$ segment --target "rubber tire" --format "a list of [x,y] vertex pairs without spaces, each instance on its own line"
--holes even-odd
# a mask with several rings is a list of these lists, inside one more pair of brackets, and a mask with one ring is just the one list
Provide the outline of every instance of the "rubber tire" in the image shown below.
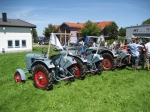
[[123,64],[125,64],[121,66],[121,69],[127,68],[126,67],[128,63],[128,57],[125,57],[122,61]]
[[115,58],[114,61],[113,68],[112,66],[112,71],[114,71],[116,69],[117,65],[117,58]]
[[75,57],[76,63],[77,61],[76,67],[77,65],[80,70],[80,73],[78,77],[76,75],[75,78],[83,80],[85,78],[86,72],[86,68],[80,59],[76,58]]
[[114,70],[114,60],[112,56],[110,55],[112,54],[106,53],[102,54],[101,54],[104,59],[102,60],[104,61],[106,58],[108,62],[109,60],[110,65],[111,63],[110,67],[106,67],[104,63],[103,61],[103,65],[104,70]]
[[17,83],[26,82],[24,81],[23,81],[19,72],[17,71],[14,75],[14,79],[16,83]]
[[[75,68],[73,64],[72,66],[71,66],[68,68],[67,68],[70,73],[74,75],[75,73]],[[74,81],[74,77],[72,77],[66,80]],[[69,73],[68,77],[70,75]]]
[[98,70],[97,72],[98,76],[99,74],[100,76],[103,71],[104,70],[103,67],[102,61],[100,61],[96,63],[96,66]]
[[[52,75],[44,65],[38,64],[36,65],[35,66],[35,67],[33,71],[33,74],[34,86],[40,89],[45,90],[51,90],[53,87],[53,79]],[[45,75],[46,79],[46,84],[42,87],[37,83],[35,78],[36,76],[36,72],[40,71],[39,70],[44,73],[42,74]]]

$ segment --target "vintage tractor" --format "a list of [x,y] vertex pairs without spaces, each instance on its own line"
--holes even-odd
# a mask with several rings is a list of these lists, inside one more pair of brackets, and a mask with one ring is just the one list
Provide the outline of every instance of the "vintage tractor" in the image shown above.
[[97,54],[97,49],[95,48],[96,49],[92,48],[86,48],[89,47],[92,43],[90,41],[90,36],[86,36],[86,39],[84,45],[81,50],[68,50],[68,55],[74,57],[75,61],[76,60],[78,64],[79,65],[74,67],[76,68],[78,72],[76,72],[76,76],[80,76],[81,78],[85,76],[86,73],[99,74],[101,74],[103,70],[102,62],[103,58],[101,55]]
[[88,49],[92,49],[95,50],[95,53],[97,49],[97,53],[103,57],[102,64],[102,65],[105,71],[106,70],[115,70],[115,69],[117,65],[117,60],[118,54],[116,54],[116,52],[114,50],[110,49],[106,46],[104,46],[105,41],[104,37],[98,36],[90,36],[91,40],[91,42],[92,40],[94,44],[94,40],[96,44],[97,45],[91,48]]
[[103,45],[101,44],[102,42],[105,43],[105,39],[100,37],[94,36],[91,37],[96,38],[95,40],[96,40],[98,44],[100,44],[98,53],[102,55],[104,59],[103,60],[103,66],[105,70],[113,70],[117,67],[121,68],[125,68],[125,67],[130,64],[128,63],[130,58],[128,57],[130,56],[129,52],[125,50],[122,48],[121,47],[119,43],[115,45],[111,44],[113,45],[108,46],[104,46],[104,43]]
[[130,53],[119,45],[114,45],[113,49],[112,49],[115,53],[116,54],[118,55],[116,61],[117,61],[116,65],[118,68],[122,68],[122,69],[126,67],[126,66],[130,64],[129,61],[130,58],[131,60],[131,54],[128,54]]
[[[66,52],[61,51],[60,54],[52,56],[49,56],[49,55],[51,44],[55,44],[60,45],[60,44],[56,35],[54,34],[56,33],[51,33],[50,39],[49,42],[48,53],[36,54],[31,53],[26,55],[26,69],[17,69],[15,74],[14,77],[15,82],[19,83],[20,82],[25,82],[26,80],[26,73],[31,73],[34,81],[34,86],[41,89],[46,90],[52,89],[53,87],[53,81],[59,81],[67,79],[67,80],[71,79],[75,77],[76,70],[75,69],[75,64],[77,63],[74,59],[73,57],[69,56],[66,53]],[[70,37],[70,34],[60,34],[63,35],[69,35]]]

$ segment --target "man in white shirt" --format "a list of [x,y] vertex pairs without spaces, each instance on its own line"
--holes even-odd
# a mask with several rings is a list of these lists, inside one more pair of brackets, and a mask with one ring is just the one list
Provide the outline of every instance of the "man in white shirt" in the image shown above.
[[146,55],[146,62],[147,70],[149,70],[149,64],[150,52],[150,38],[148,38],[148,42],[145,44],[146,52],[147,50]]

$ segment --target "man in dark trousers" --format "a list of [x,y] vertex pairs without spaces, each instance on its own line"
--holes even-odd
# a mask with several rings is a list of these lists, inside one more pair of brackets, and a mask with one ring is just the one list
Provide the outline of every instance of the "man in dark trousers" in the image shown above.
[[127,44],[127,46],[130,50],[132,59],[132,62],[134,70],[136,70],[140,71],[140,69],[138,67],[140,54],[139,51],[140,48],[143,48],[143,45],[137,44],[137,41],[139,40],[135,39],[134,38],[133,43]]

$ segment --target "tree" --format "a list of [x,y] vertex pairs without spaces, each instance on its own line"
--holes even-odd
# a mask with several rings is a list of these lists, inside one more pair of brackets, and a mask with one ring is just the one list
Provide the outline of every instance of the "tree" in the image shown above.
[[98,36],[100,31],[100,28],[96,25],[98,24],[91,22],[89,19],[85,24],[83,28],[81,28],[80,32],[81,30],[81,36],[82,34],[83,38],[86,38],[87,35],[92,36]]
[[101,34],[106,35],[104,36],[109,36],[111,38],[117,38],[118,34],[118,27],[116,23],[114,22],[112,22],[112,23],[106,26],[101,32]]
[[52,33],[58,33],[59,31],[59,29],[55,27],[55,25],[50,24],[49,23],[47,28],[45,28],[43,36],[44,35],[46,37],[50,37],[50,33],[54,32]]
[[126,29],[121,27],[118,32],[118,35],[121,36],[126,36]]
[[150,24],[150,18],[142,22],[142,25],[146,24]]
[[32,35],[35,43],[38,39],[38,37],[37,32],[35,28],[32,29]]

